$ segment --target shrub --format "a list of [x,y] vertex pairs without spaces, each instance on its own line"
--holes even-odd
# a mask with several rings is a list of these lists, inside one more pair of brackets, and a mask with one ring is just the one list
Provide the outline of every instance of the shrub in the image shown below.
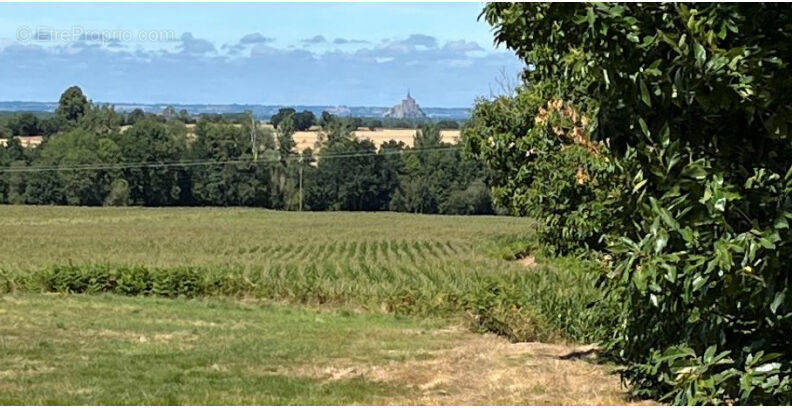
[[125,206],[129,204],[129,185],[127,181],[123,179],[118,179],[113,181],[111,186],[110,191],[104,201],[104,206]]
[[621,188],[618,171],[610,159],[607,146],[590,138],[597,110],[596,106],[574,105],[557,97],[546,82],[520,88],[516,96],[503,96],[492,101],[480,100],[463,132],[466,151],[488,164],[493,171],[493,198],[497,206],[507,207],[514,215],[533,217],[543,222],[540,228],[540,238],[547,250],[565,253],[580,249],[602,250],[605,246],[604,235],[616,231],[622,219],[605,212]]
[[[476,110],[479,144],[472,146],[504,175],[495,186],[518,213],[542,216],[551,230],[570,229],[572,239],[591,238],[593,225],[576,223],[579,218],[604,221],[613,271],[604,280],[609,298],[620,302],[618,323],[604,340],[605,346],[627,369],[622,373],[636,394],[653,396],[681,404],[792,404],[792,345],[788,340],[792,322],[792,301],[788,263],[792,248],[789,220],[792,216],[792,143],[788,133],[792,115],[792,79],[789,75],[792,35],[789,24],[791,7],[779,4],[509,4],[489,4],[482,15],[495,27],[497,41],[505,44],[532,66],[524,75],[527,86],[514,100],[525,104],[482,102]],[[558,132],[535,134],[547,114],[539,109],[560,100],[592,116],[591,141],[610,157],[618,189],[605,189],[606,194],[554,204],[551,197],[564,190],[556,176],[552,161],[564,155],[558,151],[541,152],[549,157],[529,164],[513,159],[553,140]],[[534,200],[528,192],[539,188],[535,181],[546,182],[551,201],[546,203],[541,189]],[[492,137],[496,149],[484,149],[483,142]],[[591,217],[581,218],[580,209],[592,210]]]
[[531,305],[530,301],[523,300],[525,294],[521,292],[514,294],[494,283],[487,287],[478,288],[475,292],[467,296],[468,313],[471,318],[473,330],[494,333],[504,337],[513,342],[528,341],[550,341],[558,339],[558,335],[543,317],[536,307]]

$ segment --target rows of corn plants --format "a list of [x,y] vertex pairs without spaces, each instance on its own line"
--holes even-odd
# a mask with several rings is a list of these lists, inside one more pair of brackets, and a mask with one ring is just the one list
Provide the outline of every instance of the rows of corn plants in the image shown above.
[[0,292],[110,293],[134,296],[189,297],[221,296],[255,298],[301,304],[352,308],[370,311],[427,317],[441,317],[466,323],[476,331],[493,332],[515,341],[554,340],[563,337],[587,342],[603,328],[601,317],[588,308],[602,297],[593,282],[600,268],[591,264],[584,265],[571,259],[555,261],[528,268],[509,260],[524,250],[526,242],[520,242],[518,237],[484,237],[477,241],[459,241],[452,238],[388,238],[386,230],[380,237],[368,239],[336,239],[330,234],[323,240],[295,242],[230,244],[224,248],[216,248],[217,263],[156,265],[145,263],[128,263],[115,260],[50,263],[28,268],[0,268]]

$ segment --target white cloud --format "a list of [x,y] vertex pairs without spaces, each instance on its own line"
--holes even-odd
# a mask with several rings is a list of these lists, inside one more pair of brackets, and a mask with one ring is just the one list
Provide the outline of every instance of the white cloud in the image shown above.
[[366,40],[351,39],[341,38],[337,38],[332,42],[337,45],[354,44],[366,44],[370,42]]
[[0,40],[0,78],[6,79],[0,85],[2,99],[52,101],[69,85],[77,84],[98,101],[213,103],[336,104],[386,106],[399,99],[405,88],[423,90],[421,104],[427,106],[467,106],[478,96],[486,93],[502,67],[516,72],[524,65],[510,52],[485,52],[475,43],[462,40],[449,42],[439,47],[436,39],[422,35],[365,45],[352,51],[332,50],[320,53],[308,50],[273,47],[260,32],[243,37],[245,41],[224,45],[220,54],[211,42],[184,32],[173,49],[112,48],[104,44],[78,42],[56,46],[26,45]]
[[316,35],[316,36],[309,38],[301,40],[302,43],[309,44],[319,44],[324,43],[327,41],[325,37],[321,35]]
[[180,38],[180,43],[177,47],[183,54],[198,55],[215,52],[216,50],[213,44],[207,40],[195,38],[190,32],[185,32]]
[[239,44],[256,44],[269,43],[274,41],[274,38],[266,37],[260,33],[252,33],[244,36],[240,39]]
[[450,41],[445,44],[443,48],[450,51],[462,52],[466,52],[485,51],[477,43],[473,41],[458,40],[456,41]]

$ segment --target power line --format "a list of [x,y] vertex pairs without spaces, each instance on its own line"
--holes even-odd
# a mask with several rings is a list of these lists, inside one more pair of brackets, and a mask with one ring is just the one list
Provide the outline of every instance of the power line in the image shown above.
[[[168,162],[148,162],[105,164],[86,164],[70,166],[41,166],[0,168],[0,173],[17,173],[59,171],[105,170],[144,168],[160,168],[201,166],[247,164],[259,164],[280,162],[283,158],[273,158],[269,159],[252,159],[214,160],[203,160]],[[365,153],[355,152],[347,152],[323,155],[312,155],[317,159],[342,158],[369,157],[380,155],[401,155],[407,152],[438,152],[459,150],[458,146],[450,147],[416,148],[408,150],[387,150],[380,152],[369,152]],[[302,158],[302,154],[287,155],[287,160]]]

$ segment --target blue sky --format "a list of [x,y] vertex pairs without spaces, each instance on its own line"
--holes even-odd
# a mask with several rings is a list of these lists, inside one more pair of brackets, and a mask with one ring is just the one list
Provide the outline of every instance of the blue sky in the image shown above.
[[469,107],[476,96],[488,96],[502,70],[516,77],[523,65],[509,50],[494,48],[490,27],[478,19],[482,3],[303,3],[281,4],[222,3],[36,4],[0,4],[0,100],[54,101],[65,88],[76,83],[95,101],[129,102],[222,103],[389,106],[401,99],[408,87],[421,105],[439,107]]

